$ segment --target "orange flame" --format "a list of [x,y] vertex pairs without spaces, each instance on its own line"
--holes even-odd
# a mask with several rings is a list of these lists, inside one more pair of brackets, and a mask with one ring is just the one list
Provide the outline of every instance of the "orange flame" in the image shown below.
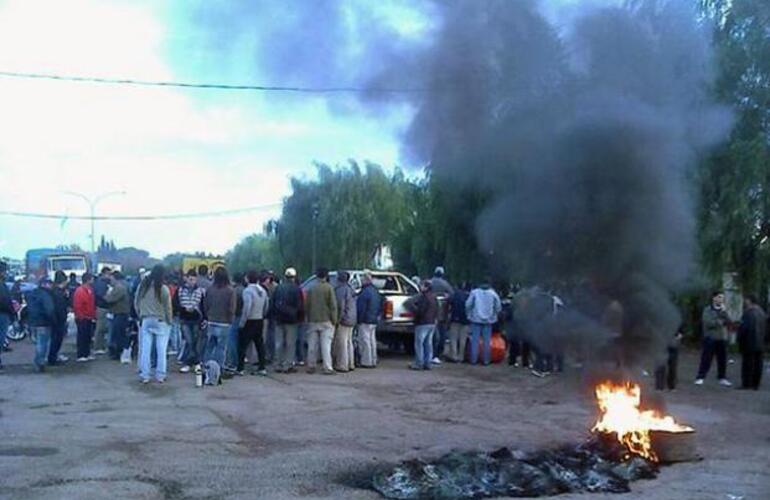
[[689,432],[694,431],[690,427],[678,424],[672,416],[664,416],[653,410],[640,411],[641,390],[639,385],[628,382],[621,384],[615,384],[611,382],[605,382],[598,385],[595,390],[598,404],[601,414],[591,432],[615,433],[619,441],[632,453],[657,463],[658,459],[652,447],[650,431]]

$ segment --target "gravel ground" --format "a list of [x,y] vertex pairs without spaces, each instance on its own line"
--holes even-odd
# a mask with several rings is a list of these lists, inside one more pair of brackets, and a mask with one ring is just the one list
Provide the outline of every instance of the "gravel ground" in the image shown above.
[[[435,457],[453,449],[492,450],[501,447],[532,449],[583,440],[595,417],[594,404],[578,370],[571,369],[561,376],[538,380],[523,370],[500,365],[488,368],[446,364],[430,372],[407,371],[408,358],[396,355],[385,356],[380,368],[333,376],[298,374],[238,378],[216,388],[196,389],[192,375],[172,374],[166,384],[139,385],[134,368],[103,360],[85,364],[71,363],[39,375],[31,370],[32,345],[25,340],[3,357],[6,370],[0,377],[0,426],[3,432],[0,455],[0,498],[85,500],[101,498],[168,499],[378,499],[380,495],[360,487],[362,478],[376,465],[417,457]],[[705,460],[664,468],[657,480],[634,483],[632,492],[622,498],[749,500],[770,498],[770,390],[738,391],[717,386],[712,376],[702,388],[690,383],[697,353],[687,352],[682,357],[680,390],[664,396],[670,412],[697,429],[699,448]],[[561,499],[610,498],[614,495],[564,495]],[[739,366],[728,367],[733,380],[737,379]],[[69,338],[64,351],[72,356],[73,346]],[[641,379],[647,390],[652,380]]]

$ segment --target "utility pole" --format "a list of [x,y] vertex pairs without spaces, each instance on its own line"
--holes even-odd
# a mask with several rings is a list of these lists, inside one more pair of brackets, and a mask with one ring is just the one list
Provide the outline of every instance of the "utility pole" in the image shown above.
[[105,193],[93,198],[91,198],[81,193],[68,191],[63,194],[65,194],[79,198],[85,201],[89,205],[90,211],[90,222],[91,228],[90,232],[91,248],[91,254],[92,266],[95,267],[96,263],[95,232],[95,217],[96,207],[98,203],[110,197],[120,195],[125,195],[126,191],[118,191]]
[[317,269],[317,220],[320,212],[318,202],[314,202],[312,206],[312,268],[311,272],[315,272]]

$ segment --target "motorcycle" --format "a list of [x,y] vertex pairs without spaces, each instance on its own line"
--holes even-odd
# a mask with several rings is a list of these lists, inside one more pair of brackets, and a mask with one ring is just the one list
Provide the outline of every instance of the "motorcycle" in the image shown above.
[[13,300],[12,302],[14,310],[13,320],[11,324],[10,324],[6,333],[6,338],[12,341],[19,341],[25,338],[29,333],[29,329],[27,324],[26,303]]

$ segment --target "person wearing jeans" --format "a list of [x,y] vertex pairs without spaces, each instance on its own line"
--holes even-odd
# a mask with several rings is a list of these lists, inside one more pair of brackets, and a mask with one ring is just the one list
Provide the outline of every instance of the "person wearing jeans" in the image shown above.
[[471,324],[471,344],[470,363],[475,365],[478,361],[478,349],[479,338],[483,337],[483,364],[488,365],[491,361],[491,335],[492,325],[498,321],[498,317],[502,309],[500,298],[490,285],[490,280],[487,279],[478,287],[473,290],[466,301],[466,312]]
[[432,285],[430,280],[423,280],[420,285],[421,290],[419,294],[407,300],[404,305],[406,309],[414,314],[415,330],[414,348],[415,352],[415,356],[414,361],[410,368],[416,370],[430,370],[433,357],[433,337],[439,310],[439,305],[436,297],[432,292]]
[[67,278],[66,274],[60,270],[55,273],[54,285],[51,290],[51,294],[54,305],[54,314],[55,320],[51,328],[51,335],[48,356],[48,364],[53,366],[69,360],[66,356],[60,355],[60,351],[67,332],[67,315],[69,304],[69,300],[66,294]]
[[231,285],[229,276],[225,267],[220,267],[215,270],[213,284],[208,288],[204,301],[204,309],[207,313],[208,326],[206,343],[204,349],[204,361],[214,361],[222,368],[225,362],[225,350],[228,333],[234,321],[237,302],[235,290]]
[[726,378],[728,326],[731,322],[724,305],[724,294],[720,291],[712,293],[712,303],[703,310],[702,319],[704,335],[701,359],[695,382],[696,385],[702,385],[709,371],[713,357],[716,355],[719,384],[728,387],[732,385]]
[[128,349],[129,342],[128,331],[129,316],[131,311],[131,298],[128,286],[121,272],[116,270],[110,278],[111,282],[111,286],[104,298],[105,302],[109,304],[110,311],[113,316],[110,332],[109,352],[112,359],[119,360],[122,364],[127,364],[131,362],[131,355]]
[[140,344],[140,380],[145,384],[150,382],[151,360],[154,344],[155,348],[156,362],[155,378],[160,384],[165,381],[167,374],[167,364],[166,355],[171,322],[173,317],[170,291],[165,284],[165,267],[159,264],[155,266],[148,276],[144,278],[138,289],[134,300],[136,313],[141,322]]
[[52,282],[48,277],[44,277],[39,281],[39,286],[28,295],[27,300],[27,305],[28,323],[32,333],[37,335],[34,363],[39,372],[44,372],[47,361],[51,335],[51,330],[56,318],[53,298],[51,292]]
[[183,283],[174,296],[173,306],[179,318],[181,334],[184,341],[183,351],[181,357],[182,366],[179,372],[188,373],[194,365],[200,364],[200,352],[199,348],[200,326],[203,319],[203,301],[206,291],[198,285],[198,276],[195,270],[191,269],[186,275]]

